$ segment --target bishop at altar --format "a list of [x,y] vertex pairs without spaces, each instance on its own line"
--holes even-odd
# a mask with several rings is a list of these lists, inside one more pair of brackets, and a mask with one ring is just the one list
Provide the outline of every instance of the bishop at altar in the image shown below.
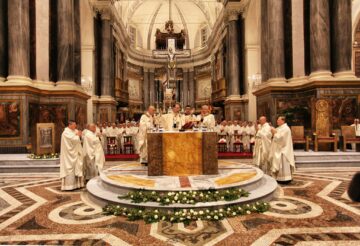
[[162,120],[163,126],[166,131],[170,131],[174,129],[181,129],[185,124],[185,116],[181,114],[180,113],[181,108],[180,104],[175,104],[173,108],[172,107],[172,112],[169,113],[162,116],[163,118]]

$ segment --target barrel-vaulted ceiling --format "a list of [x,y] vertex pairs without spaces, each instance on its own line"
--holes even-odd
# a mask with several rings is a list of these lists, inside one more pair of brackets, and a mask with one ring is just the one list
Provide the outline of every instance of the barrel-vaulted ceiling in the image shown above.
[[136,46],[140,48],[151,50],[155,48],[155,33],[157,28],[164,32],[165,22],[171,18],[174,23],[175,31],[178,32],[183,29],[188,35],[186,47],[192,49],[201,47],[201,29],[206,28],[209,36],[216,21],[223,7],[222,3],[217,0],[116,0],[115,6],[126,28],[129,32],[130,27],[136,28]]

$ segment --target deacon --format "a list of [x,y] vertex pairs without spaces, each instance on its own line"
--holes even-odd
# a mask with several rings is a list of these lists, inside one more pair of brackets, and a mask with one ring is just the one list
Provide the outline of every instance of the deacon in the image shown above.
[[163,125],[165,130],[168,131],[179,129],[181,129],[185,124],[185,118],[184,116],[180,114],[181,107],[179,103],[176,103],[172,109],[172,110],[173,111],[168,114],[163,115]]
[[63,132],[61,136],[60,166],[61,190],[72,190],[80,188],[84,186],[83,167],[83,157],[84,159],[83,149],[81,145],[81,140],[82,132],[76,129],[78,127],[74,121],[69,121],[68,126]]
[[142,115],[140,119],[138,137],[138,145],[140,153],[140,160],[141,164],[147,165],[148,160],[147,151],[147,131],[153,129],[154,127],[154,119],[155,107],[150,105],[146,113]]
[[216,123],[214,115],[210,113],[210,110],[208,105],[203,105],[201,108],[201,113],[202,114],[198,115],[198,121],[200,121],[202,125],[206,126],[209,130],[214,130],[215,128]]
[[255,126],[257,127],[257,131],[255,135],[255,144],[253,157],[253,163],[257,166],[265,172],[263,173],[269,174],[269,156],[272,138],[271,126],[269,124],[265,116],[263,116],[259,118],[259,125]]
[[99,172],[100,171],[101,171],[105,163],[105,157],[101,141],[100,140],[96,135],[96,126],[95,124],[91,124],[90,123],[88,132],[85,134],[83,144],[83,148],[85,156],[84,161],[84,172],[85,180],[89,180],[94,177],[98,176]]
[[293,148],[292,138],[291,134],[291,130],[288,126],[285,121],[285,117],[281,116],[277,120],[278,127],[276,129],[272,127],[271,131],[273,135],[273,140],[270,153],[271,169],[272,174],[276,179],[278,181],[284,183],[288,183],[292,181],[292,174],[295,169],[295,162]]

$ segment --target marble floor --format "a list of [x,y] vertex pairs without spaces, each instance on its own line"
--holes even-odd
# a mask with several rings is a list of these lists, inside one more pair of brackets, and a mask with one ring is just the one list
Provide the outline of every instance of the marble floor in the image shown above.
[[[346,191],[352,175],[360,169],[355,167],[351,168],[332,167],[334,168],[310,168],[297,170],[292,183],[286,186],[279,186],[276,192],[276,198],[271,202],[272,208],[264,214],[252,214],[240,217],[232,218],[217,222],[207,221],[198,221],[188,225],[163,222],[149,225],[142,222],[128,222],[125,218],[102,215],[101,209],[86,199],[85,190],[81,190],[74,192],[63,192],[59,190],[60,184],[57,173],[0,173],[0,244],[21,245],[25,244],[70,245],[211,245],[343,245],[360,245],[360,203],[351,202],[348,197]],[[249,163],[249,160],[238,160],[239,164]]]

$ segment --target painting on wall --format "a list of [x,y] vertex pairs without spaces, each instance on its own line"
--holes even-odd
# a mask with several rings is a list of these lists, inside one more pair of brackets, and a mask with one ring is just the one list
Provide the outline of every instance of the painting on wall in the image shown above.
[[211,78],[209,77],[210,78],[198,79],[197,82],[197,99],[204,99],[208,100],[211,99],[212,88],[211,87]]
[[30,128],[29,134],[35,137],[36,131],[36,123],[54,123],[56,128],[54,128],[56,152],[58,152],[60,147],[61,135],[63,131],[67,125],[68,117],[68,109],[67,105],[59,104],[51,104],[47,105],[43,104],[31,103],[29,105],[29,130]]
[[19,103],[15,101],[4,101],[0,102],[0,137],[3,138],[7,138],[20,137],[20,132],[21,134],[20,127],[21,118]]
[[130,77],[128,84],[129,98],[135,100],[141,100],[140,95],[140,84],[139,80],[131,79]]

